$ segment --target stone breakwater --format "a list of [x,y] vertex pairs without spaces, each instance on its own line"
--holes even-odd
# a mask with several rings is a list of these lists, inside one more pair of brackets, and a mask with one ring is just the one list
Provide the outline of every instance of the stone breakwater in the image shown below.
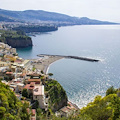
[[49,65],[56,61],[64,58],[71,59],[75,59],[87,61],[92,62],[98,62],[99,60],[91,58],[82,57],[74,56],[70,56],[56,55],[42,54],[36,55],[41,58],[33,60],[32,59],[32,64],[35,68],[40,70],[44,72],[46,74],[47,74],[49,67]]
[[66,58],[75,59],[87,61],[92,62],[96,62],[101,61],[96,59],[84,57],[74,56],[70,56],[58,55],[54,55],[44,54],[40,54],[36,56],[41,57],[45,57],[46,56],[59,57]]

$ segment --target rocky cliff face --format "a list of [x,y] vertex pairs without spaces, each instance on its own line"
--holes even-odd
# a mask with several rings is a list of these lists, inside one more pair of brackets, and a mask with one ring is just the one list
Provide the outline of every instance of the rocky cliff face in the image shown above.
[[10,39],[12,38],[6,38],[6,40],[7,44],[14,48],[20,48],[29,47],[33,45],[32,42],[32,41],[30,37],[24,38],[22,38],[22,37],[17,39],[15,38]]
[[0,30],[0,34],[1,34],[0,38],[0,42],[6,43],[7,44],[14,48],[20,48],[29,47],[33,45],[32,42],[31,37],[27,36],[23,31],[19,31],[5,30]]

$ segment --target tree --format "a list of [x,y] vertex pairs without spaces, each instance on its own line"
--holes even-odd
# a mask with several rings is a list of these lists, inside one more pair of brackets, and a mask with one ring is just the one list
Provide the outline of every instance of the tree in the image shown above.
[[44,74],[43,70],[41,70],[41,73]]
[[53,73],[48,73],[49,76],[53,76]]
[[22,111],[20,115],[21,116],[21,120],[30,120],[30,113],[28,113],[27,108],[29,108],[29,104],[25,102],[22,107]]
[[93,120],[105,120],[109,119],[112,115],[112,111],[113,111],[112,107],[110,105],[112,98],[113,100],[114,93],[113,95],[109,95],[103,98],[100,96],[96,96],[94,101],[88,104],[87,107],[82,108],[81,111],[81,115],[87,115]]
[[6,111],[5,107],[0,107],[0,117],[1,119],[4,115]]
[[23,96],[28,98],[28,93],[27,89],[23,89],[22,93],[22,97]]
[[16,34],[17,33],[19,35],[26,35],[24,31],[20,30],[17,30]]
[[33,73],[36,69],[34,66],[32,69]]
[[110,94],[115,94],[117,92],[116,88],[115,90],[113,86],[111,86],[111,87],[107,89],[106,94],[106,96]]
[[0,82],[0,120],[18,120],[16,119],[21,120],[29,120],[29,116],[27,112],[27,108],[29,108],[29,104],[28,103],[24,103],[24,104],[19,100],[17,98],[14,93],[9,87],[10,86],[3,84],[5,83]]
[[114,110],[113,109],[112,116],[112,120],[117,120],[115,119],[119,118],[120,114],[120,98],[116,95],[114,96],[113,97],[113,98],[111,102],[111,105]]

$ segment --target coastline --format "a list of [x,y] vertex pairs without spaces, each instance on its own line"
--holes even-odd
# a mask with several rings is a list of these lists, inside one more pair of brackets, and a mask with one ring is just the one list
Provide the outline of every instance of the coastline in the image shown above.
[[31,60],[32,62],[32,64],[35,68],[41,70],[39,71],[43,71],[43,73],[47,74],[49,69],[49,66],[54,62],[58,60],[63,58],[74,59],[82,60],[92,62],[98,62],[99,60],[92,58],[83,57],[75,56],[71,56],[57,55],[42,54],[36,55],[40,58]]
[[36,59],[30,60],[32,61],[32,65],[37,69],[41,70],[42,71],[46,74],[47,74],[49,69],[50,65],[56,61],[64,58],[65,57],[57,56],[46,56]]

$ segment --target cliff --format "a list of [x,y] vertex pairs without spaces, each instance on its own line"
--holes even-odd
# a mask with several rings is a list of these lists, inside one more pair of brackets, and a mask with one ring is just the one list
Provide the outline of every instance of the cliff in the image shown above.
[[57,81],[49,79],[50,80],[46,81],[45,86],[45,90],[49,99],[49,106],[54,113],[56,111],[67,105],[68,98],[67,97],[65,90],[63,88]]
[[32,46],[32,41],[30,37],[24,38],[25,37],[21,37],[17,38],[18,37],[14,38],[11,38],[7,37],[6,40],[7,44],[13,47],[14,48],[21,48],[28,47]]
[[33,45],[32,42],[31,38],[27,36],[26,35],[24,32],[18,31],[10,31],[0,30],[1,35],[0,40],[0,42],[6,43],[7,44],[14,48],[18,48],[29,47]]

